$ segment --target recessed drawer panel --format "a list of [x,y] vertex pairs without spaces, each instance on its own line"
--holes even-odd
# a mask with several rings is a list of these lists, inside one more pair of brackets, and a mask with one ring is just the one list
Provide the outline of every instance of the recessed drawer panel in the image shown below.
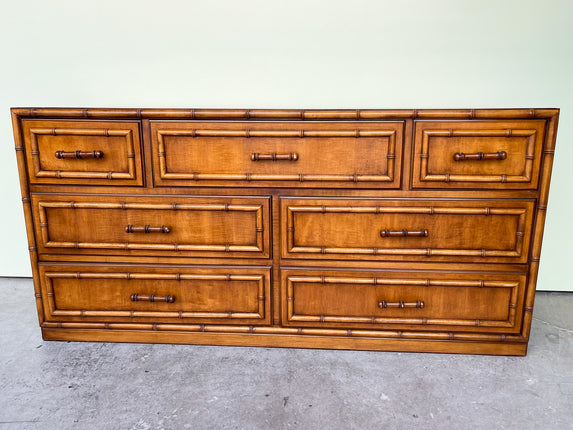
[[523,120],[521,121],[417,121],[415,125],[415,134],[413,172],[413,188],[472,188],[489,189],[502,188],[537,189],[545,134],[545,120]]
[[454,201],[434,200],[388,200],[380,199],[358,200],[351,199],[337,200],[294,199],[282,198],[281,203],[281,246],[283,258],[321,259],[388,260],[454,261],[477,262],[504,262],[527,263],[533,207],[533,201],[467,200]]
[[70,196],[64,195],[33,195],[32,199],[40,254],[52,253],[63,254],[150,255],[177,256],[205,256],[267,258],[269,254],[269,198],[226,198],[208,197],[194,198],[177,196],[157,197]]
[[270,268],[168,268],[162,267],[148,268],[85,266],[77,267],[41,266],[42,297],[47,320],[104,321],[162,322],[187,323],[194,321],[205,323],[218,323],[269,324],[270,292]]
[[70,121],[52,121],[24,120],[22,123],[30,183],[104,185],[126,185],[139,186],[143,184],[139,126],[138,122]]
[[317,186],[361,188],[399,188],[402,157],[403,135],[403,122],[365,122],[323,123],[319,122],[287,123],[268,122],[260,123],[217,123],[152,121],[151,128],[155,184],[163,186],[183,185],[188,186],[281,186],[292,187]]
[[379,329],[400,327],[419,330],[493,331],[518,332],[521,324],[523,291],[526,276],[517,274],[450,273],[398,272],[357,272],[302,270],[281,270],[282,288],[282,312],[284,324],[295,326],[350,327]]

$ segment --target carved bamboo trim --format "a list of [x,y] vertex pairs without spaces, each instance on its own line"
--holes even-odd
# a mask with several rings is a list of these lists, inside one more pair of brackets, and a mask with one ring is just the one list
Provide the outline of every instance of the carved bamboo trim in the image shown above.
[[[39,201],[38,208],[41,235],[43,246],[47,248],[105,249],[130,250],[186,251],[240,252],[264,252],[264,236],[263,205],[209,204],[190,204],[168,203],[159,204],[145,203],[135,203],[119,202],[115,203],[83,202]],[[254,212],[255,218],[255,230],[256,244],[250,245],[217,244],[203,245],[169,243],[165,244],[150,243],[108,242],[64,242],[52,241],[49,236],[49,226],[46,209],[49,208],[92,209],[152,210],[223,211]]]
[[352,138],[367,137],[391,137],[395,136],[395,130],[363,130],[359,129],[343,130],[314,130],[310,129],[290,130],[270,130],[248,129],[237,130],[219,129],[199,129],[177,130],[162,130],[158,131],[158,136],[166,136],[205,137],[231,137],[254,138],[258,137],[307,138],[311,137],[315,138],[322,137],[328,138],[339,137],[348,137]]
[[442,340],[466,342],[526,343],[525,339],[519,335],[487,334],[483,333],[414,331],[392,330],[337,329],[315,328],[294,328],[266,326],[198,324],[148,323],[112,323],[56,321],[54,322],[44,322],[41,327],[55,329],[96,329],[110,331],[135,330],[140,331],[182,332],[195,333],[199,334],[204,333],[231,334],[236,333],[258,335],[316,336],[333,337],[373,338],[377,339]]
[[[134,142],[132,130],[96,129],[51,128],[30,128],[30,142],[32,158],[34,169],[34,176],[38,178],[57,178],[80,179],[132,179],[136,179],[136,170]],[[111,171],[107,172],[63,170],[52,171],[42,170],[40,162],[40,155],[37,138],[38,135],[45,135],[56,136],[60,135],[77,136],[85,136],[124,137],[126,148],[127,172]]]
[[42,302],[42,292],[40,282],[40,277],[38,267],[38,256],[36,238],[33,225],[33,214],[29,188],[28,182],[29,178],[29,173],[27,170],[24,148],[24,140],[22,134],[20,122],[16,113],[12,110],[11,112],[17,162],[19,174],[19,178],[24,215],[27,240],[33,278],[33,285],[38,319],[40,326],[45,320],[45,314]]
[[[248,129],[242,130],[192,130],[163,130],[157,131],[158,150],[157,155],[159,163],[159,178],[166,180],[182,180],[205,181],[215,180],[234,181],[288,181],[311,182],[390,182],[394,181],[396,150],[396,130],[362,130],[358,129],[334,131],[318,130],[255,130]],[[303,138],[312,137],[389,137],[387,156],[387,175],[369,175],[311,174],[277,174],[237,173],[228,174],[218,173],[203,173],[199,172],[185,173],[176,173],[168,172],[166,159],[168,155],[165,148],[164,136],[211,137],[240,137],[244,138],[263,137]]]
[[[514,129],[490,130],[462,130],[449,129],[445,130],[422,130],[422,142],[420,158],[420,181],[449,182],[497,182],[524,183],[531,182],[535,153],[535,146],[536,130]],[[444,174],[431,174],[428,172],[429,146],[430,137],[528,137],[524,162],[524,170],[522,175],[488,175],[484,174],[478,175]],[[504,160],[507,156],[504,158],[499,159]]]
[[[345,277],[313,276],[288,276],[286,280],[286,291],[287,321],[297,323],[329,323],[352,324],[405,324],[428,325],[447,325],[514,328],[516,320],[516,304],[518,299],[520,282],[506,281],[472,280],[409,279],[383,278],[369,277],[365,278]],[[428,318],[424,317],[414,318],[371,316],[310,315],[298,315],[294,313],[295,299],[294,286],[296,282],[301,283],[332,284],[404,286],[476,288],[511,288],[511,294],[508,307],[508,318],[504,321],[494,320],[460,319]]]
[[[288,253],[346,254],[363,255],[399,255],[422,256],[450,256],[473,257],[501,257],[518,258],[522,256],[527,212],[524,208],[459,207],[398,207],[364,206],[357,207],[347,206],[331,206],[318,205],[314,206],[287,206],[286,210],[287,220],[287,227],[286,236]],[[516,240],[514,249],[510,250],[480,249],[416,248],[387,248],[379,247],[369,248],[347,247],[305,246],[296,246],[294,239],[295,228],[294,217],[295,212],[306,213],[344,213],[371,214],[390,213],[434,215],[438,214],[455,215],[503,215],[518,216],[518,226],[516,232]]]
[[411,118],[428,119],[534,119],[550,118],[558,114],[558,109],[435,109],[402,109],[390,110],[386,109],[334,110],[264,109],[125,109],[103,108],[12,108],[13,114],[19,117],[42,118],[52,117],[71,118],[83,118],[154,119],[184,119],[191,120],[200,119],[255,120],[375,120],[407,119]]
[[[212,275],[206,274],[172,273],[143,273],[121,272],[110,273],[88,272],[45,272],[46,298],[45,303],[50,315],[54,317],[127,317],[131,318],[142,317],[155,317],[179,319],[184,318],[246,319],[265,319],[265,308],[266,294],[265,275],[223,274]],[[257,313],[231,311],[225,312],[171,311],[147,311],[135,310],[115,311],[93,310],[61,310],[56,308],[56,300],[52,279],[116,279],[132,281],[141,280],[203,281],[210,280],[230,282],[231,281],[258,281],[257,301],[258,309]]]
[[553,165],[557,130],[558,112],[548,120],[547,129],[547,133],[543,150],[543,163],[541,167],[541,179],[539,197],[537,204],[535,221],[533,233],[529,269],[528,283],[524,303],[524,314],[521,335],[528,340],[532,322],[532,313],[526,310],[533,309],[540,259],[541,251],[548,201],[550,185],[550,181]]

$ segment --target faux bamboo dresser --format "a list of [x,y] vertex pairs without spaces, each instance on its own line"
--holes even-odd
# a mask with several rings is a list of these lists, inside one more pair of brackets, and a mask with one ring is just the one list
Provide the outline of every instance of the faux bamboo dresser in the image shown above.
[[527,349],[558,121],[558,109],[368,110],[260,110],[13,108],[12,117],[38,314],[44,340],[151,342],[524,355]]

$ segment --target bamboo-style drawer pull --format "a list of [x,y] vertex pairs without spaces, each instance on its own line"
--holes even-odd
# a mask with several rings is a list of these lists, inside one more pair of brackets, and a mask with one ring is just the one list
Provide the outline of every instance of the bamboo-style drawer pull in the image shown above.
[[462,161],[485,160],[505,160],[507,157],[507,153],[504,151],[500,151],[493,153],[484,153],[482,152],[466,154],[464,153],[455,153],[453,157],[455,161]]
[[279,154],[275,153],[269,154],[251,153],[251,161],[297,161],[299,157],[297,153]]
[[162,296],[150,295],[143,295],[135,293],[130,296],[132,302],[144,301],[149,302],[159,302],[174,303],[175,301],[175,296],[171,295]]
[[141,226],[127,225],[125,228],[125,232],[128,233],[170,233],[171,230],[170,227],[162,225],[163,226],[156,227],[152,227],[149,225]]
[[419,300],[415,302],[406,302],[402,301],[394,302],[388,302],[384,300],[383,300],[378,303],[378,307],[382,309],[391,308],[414,308],[423,309],[425,305],[423,301]]
[[96,150],[92,151],[70,151],[68,152],[59,150],[55,152],[55,157],[59,159],[100,159],[104,157],[103,151]]
[[428,237],[428,230],[424,229],[416,231],[410,231],[406,229],[398,230],[393,230],[383,229],[379,232],[381,237]]

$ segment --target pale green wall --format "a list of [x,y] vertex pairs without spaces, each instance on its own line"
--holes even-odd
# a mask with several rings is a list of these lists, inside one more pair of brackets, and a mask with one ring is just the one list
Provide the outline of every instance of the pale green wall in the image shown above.
[[562,108],[539,283],[539,289],[573,289],[573,284],[566,272],[573,244],[571,178],[566,162],[573,163],[573,46],[573,1],[456,1],[231,1],[43,1],[4,1],[0,6],[0,137],[0,167],[3,242],[0,257],[0,276],[26,276],[30,274],[8,108],[12,106],[320,108],[459,108],[482,107],[558,107]]

